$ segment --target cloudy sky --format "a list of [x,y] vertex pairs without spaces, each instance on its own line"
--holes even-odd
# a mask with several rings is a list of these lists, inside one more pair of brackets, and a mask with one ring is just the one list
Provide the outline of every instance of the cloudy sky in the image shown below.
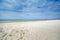
[[28,20],[33,19],[31,20],[39,19],[37,20],[42,19],[60,19],[60,0],[0,0],[0,19],[19,19]]

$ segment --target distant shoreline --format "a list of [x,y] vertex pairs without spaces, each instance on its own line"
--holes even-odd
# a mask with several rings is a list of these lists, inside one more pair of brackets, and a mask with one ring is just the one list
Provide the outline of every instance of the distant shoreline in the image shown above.
[[60,19],[55,19],[57,20],[0,20],[0,23],[4,23],[15,22],[31,22],[42,21],[60,21]]

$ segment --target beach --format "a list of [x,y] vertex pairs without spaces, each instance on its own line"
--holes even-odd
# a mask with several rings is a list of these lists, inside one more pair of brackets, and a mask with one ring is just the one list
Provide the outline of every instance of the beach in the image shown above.
[[8,22],[10,21],[6,22],[0,22],[0,40],[60,40],[60,20],[44,20],[46,21],[42,20],[44,21],[12,21]]

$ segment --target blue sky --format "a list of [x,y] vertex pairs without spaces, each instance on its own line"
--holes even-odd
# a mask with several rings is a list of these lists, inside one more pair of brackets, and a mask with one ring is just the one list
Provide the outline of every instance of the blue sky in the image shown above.
[[31,20],[39,19],[37,20],[42,19],[60,19],[60,0],[16,0],[18,1],[14,0],[0,0],[0,19],[17,19],[28,20],[32,19]]

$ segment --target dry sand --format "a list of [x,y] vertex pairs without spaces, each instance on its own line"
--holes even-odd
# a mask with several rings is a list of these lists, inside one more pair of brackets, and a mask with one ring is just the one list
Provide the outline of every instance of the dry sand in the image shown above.
[[48,21],[24,21],[26,22],[22,21],[23,22],[19,21],[21,22],[6,22],[0,23],[0,40],[60,40],[60,20],[52,20]]

